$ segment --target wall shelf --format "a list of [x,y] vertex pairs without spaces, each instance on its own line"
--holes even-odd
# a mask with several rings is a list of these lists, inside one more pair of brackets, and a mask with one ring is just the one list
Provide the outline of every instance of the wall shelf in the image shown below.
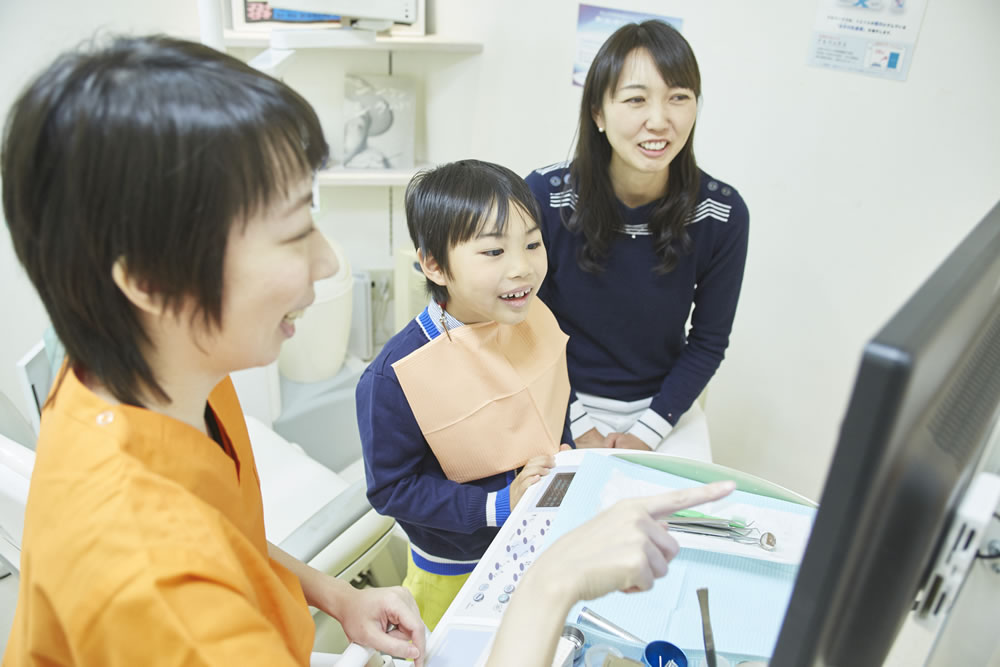
[[428,164],[419,164],[411,169],[351,169],[340,167],[334,167],[321,170],[317,176],[318,184],[322,187],[381,186],[383,187],[406,186],[414,175],[421,169],[432,166]]
[[[355,43],[321,48],[352,50],[439,52],[463,53],[472,54],[482,52],[483,43],[455,40],[438,35],[414,36],[384,36],[378,35],[373,43]],[[224,30],[224,42],[226,46],[236,47],[265,48],[269,46],[268,31],[244,31]]]

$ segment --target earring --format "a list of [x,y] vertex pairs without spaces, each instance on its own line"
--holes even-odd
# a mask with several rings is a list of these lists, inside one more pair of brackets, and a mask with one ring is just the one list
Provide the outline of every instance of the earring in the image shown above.
[[598,126],[598,129],[599,133],[604,133],[605,129],[602,127]]

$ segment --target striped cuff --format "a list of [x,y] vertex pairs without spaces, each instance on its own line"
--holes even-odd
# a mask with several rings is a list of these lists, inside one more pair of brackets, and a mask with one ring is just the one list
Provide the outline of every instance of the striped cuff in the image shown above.
[[487,495],[486,508],[486,516],[487,526],[492,527],[497,527],[502,526],[511,513],[510,505],[509,486],[496,492],[492,492]]
[[652,409],[646,409],[629,429],[627,433],[638,438],[653,450],[667,437],[673,428],[673,426]]
[[570,417],[570,428],[571,434],[574,440],[578,437],[596,427],[596,423],[586,411],[581,401],[578,399],[571,404],[569,409]]

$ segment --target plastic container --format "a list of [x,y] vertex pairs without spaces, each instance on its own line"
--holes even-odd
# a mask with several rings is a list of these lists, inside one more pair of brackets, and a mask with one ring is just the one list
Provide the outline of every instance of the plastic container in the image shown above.
[[351,324],[353,279],[350,265],[341,247],[337,243],[330,241],[339,265],[337,274],[314,283],[315,301],[295,323],[296,334],[283,344],[279,357],[278,365],[281,375],[294,382],[304,383],[319,382],[334,377],[343,365]]
[[670,642],[658,640],[648,643],[643,654],[644,665],[651,667],[688,667],[688,661],[687,657],[681,649]]
[[613,646],[606,644],[596,644],[587,649],[584,655],[584,667],[603,667],[608,657],[624,658],[624,654]]

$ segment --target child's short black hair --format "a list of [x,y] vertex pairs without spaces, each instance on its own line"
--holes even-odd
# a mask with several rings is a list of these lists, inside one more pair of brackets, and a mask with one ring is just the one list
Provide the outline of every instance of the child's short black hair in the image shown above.
[[[495,230],[502,233],[508,218],[510,204],[515,205],[537,223],[541,220],[540,209],[530,189],[522,178],[508,168],[492,163],[472,159],[453,162],[420,172],[410,182],[404,195],[408,230],[415,247],[434,259],[446,275],[450,276],[449,254],[451,249],[479,234],[492,220],[495,211]],[[448,301],[448,289],[427,279],[427,288],[433,299],[441,304]]]
[[112,267],[121,258],[131,275],[151,288],[164,305],[176,311],[191,302],[205,327],[219,326],[222,311],[223,263],[231,225],[245,223],[314,172],[326,158],[328,150],[316,114],[307,102],[288,86],[227,55],[202,45],[161,36],[110,38],[109,43],[64,54],[35,79],[14,103],[4,129],[2,152],[3,209],[16,253],[38,292],[71,364],[84,367],[121,402],[139,405],[142,393],[168,399],[147,362],[149,338],[134,307],[112,280]]

